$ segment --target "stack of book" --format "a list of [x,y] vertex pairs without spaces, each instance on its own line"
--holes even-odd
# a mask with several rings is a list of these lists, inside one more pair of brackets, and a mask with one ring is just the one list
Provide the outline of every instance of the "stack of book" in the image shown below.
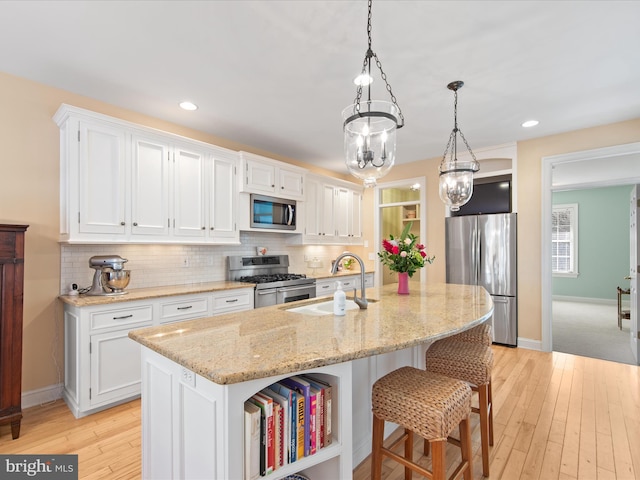
[[282,467],[306,456],[314,455],[318,450],[331,444],[332,440],[331,416],[332,388],[330,384],[309,374],[284,379],[258,392],[244,403],[245,418],[244,447],[245,470],[244,480],[253,480],[261,476],[265,476]]

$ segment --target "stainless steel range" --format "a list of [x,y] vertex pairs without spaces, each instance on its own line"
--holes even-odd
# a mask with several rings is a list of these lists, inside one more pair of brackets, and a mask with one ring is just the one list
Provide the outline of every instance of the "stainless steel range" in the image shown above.
[[289,259],[287,255],[264,255],[262,256],[228,256],[229,266],[228,276],[229,280],[256,284],[254,303],[255,308],[291,302],[316,297],[315,279],[302,274],[292,274],[288,272],[289,266]]

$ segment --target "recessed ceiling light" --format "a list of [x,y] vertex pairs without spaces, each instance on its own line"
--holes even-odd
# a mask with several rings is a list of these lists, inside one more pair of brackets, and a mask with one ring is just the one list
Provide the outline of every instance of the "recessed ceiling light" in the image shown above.
[[365,73],[356,76],[353,81],[355,85],[360,86],[366,86],[372,83],[373,82],[373,78],[369,75]]
[[182,109],[189,111],[193,111],[198,109],[198,106],[193,103],[188,101],[184,101],[179,104]]
[[539,121],[535,120],[529,120],[522,123],[522,127],[528,128],[533,127],[539,124]]

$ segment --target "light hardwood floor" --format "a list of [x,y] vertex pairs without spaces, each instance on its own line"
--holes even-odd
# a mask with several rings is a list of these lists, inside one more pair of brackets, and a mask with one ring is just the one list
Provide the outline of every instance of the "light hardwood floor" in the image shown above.
[[[640,477],[640,367],[558,353],[546,353],[494,346],[495,364],[493,375],[495,444],[491,452],[491,479],[588,480],[609,479],[634,480]],[[8,426],[0,427],[0,453],[43,454],[77,453],[79,457],[79,478],[84,479],[140,479],[140,404],[138,400],[76,421],[62,401],[53,404],[25,410],[20,439],[12,440]],[[474,452],[474,478],[482,479],[477,415],[472,417]],[[404,479],[404,469],[391,461],[384,461],[383,478],[393,480]],[[368,460],[354,469],[354,480],[369,479],[370,464]],[[447,452],[448,462],[460,453],[450,445]],[[420,458],[421,441],[417,438],[414,458]],[[423,457],[420,461],[428,466],[429,460]]]

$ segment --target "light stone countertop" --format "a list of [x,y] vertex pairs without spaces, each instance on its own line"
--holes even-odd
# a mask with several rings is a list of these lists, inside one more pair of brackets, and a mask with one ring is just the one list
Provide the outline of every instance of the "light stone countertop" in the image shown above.
[[82,307],[108,304],[147,299],[168,296],[173,296],[182,295],[247,288],[254,288],[256,284],[250,283],[224,281],[214,282],[198,283],[172,286],[152,287],[127,290],[127,294],[112,296],[68,295],[62,295],[57,297],[63,302],[73,306]]
[[367,310],[350,310],[342,317],[330,315],[322,316],[288,312],[287,309],[331,299],[326,297],[217,316],[131,331],[128,337],[194,372],[218,384],[230,384],[282,374],[286,374],[390,352],[437,340],[472,327],[490,318],[493,311],[493,303],[489,294],[482,287],[450,284],[423,284],[411,282],[411,295],[397,295],[397,284],[367,289],[367,298],[371,301]]

